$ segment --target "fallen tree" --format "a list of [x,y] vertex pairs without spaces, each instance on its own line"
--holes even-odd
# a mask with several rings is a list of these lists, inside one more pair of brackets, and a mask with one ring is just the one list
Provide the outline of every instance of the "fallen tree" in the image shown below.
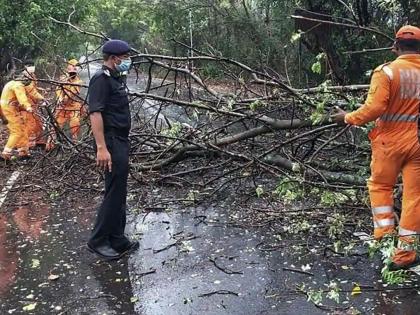
[[[361,129],[337,126],[329,121],[329,115],[334,106],[350,107],[362,102],[367,85],[342,86],[329,84],[303,89],[294,88],[279,75],[262,68],[256,69],[235,60],[199,51],[184,44],[178,43],[195,54],[184,57],[150,54],[133,49],[134,70],[129,79],[133,124],[133,129],[130,136],[132,144],[132,177],[139,181],[139,174],[156,174],[163,182],[174,177],[170,175],[171,170],[176,170],[177,177],[203,171],[213,164],[218,170],[214,180],[203,180],[195,185],[209,189],[208,185],[226,177],[233,181],[242,179],[241,173],[266,175],[278,179],[287,178],[334,189],[363,188],[367,177],[369,152],[366,132]],[[47,132],[53,130],[58,136],[59,146],[52,152],[44,154],[34,165],[34,172],[39,172],[39,168],[55,168],[58,173],[64,169],[58,163],[62,163],[65,171],[60,175],[63,181],[76,181],[75,186],[81,186],[77,174],[96,176],[90,169],[95,161],[88,121],[85,119],[84,136],[76,145],[54,122],[55,101],[51,99],[50,105],[42,110]],[[200,72],[208,62],[225,73],[223,80],[215,81],[207,78]],[[105,41],[109,39],[106,35],[84,31],[68,21],[51,20],[87,36],[92,36]],[[64,83],[53,78],[38,80],[49,87],[51,92]],[[85,69],[92,63],[98,63],[98,58],[91,54],[82,65]],[[187,160],[198,162],[201,158],[203,166],[190,171]],[[44,183],[54,181],[48,176],[58,176],[54,171],[43,178]]]

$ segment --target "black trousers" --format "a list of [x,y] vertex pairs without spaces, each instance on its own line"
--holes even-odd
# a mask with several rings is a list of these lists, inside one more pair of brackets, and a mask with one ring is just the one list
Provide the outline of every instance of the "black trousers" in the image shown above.
[[112,172],[105,171],[105,193],[103,201],[98,210],[96,221],[90,237],[89,244],[94,247],[104,245],[108,245],[112,247],[117,251],[121,251],[128,246],[129,241],[124,234],[126,223],[126,210],[127,188],[127,183],[129,167],[129,138],[116,135],[112,133],[105,133],[105,139],[107,147],[112,159]]

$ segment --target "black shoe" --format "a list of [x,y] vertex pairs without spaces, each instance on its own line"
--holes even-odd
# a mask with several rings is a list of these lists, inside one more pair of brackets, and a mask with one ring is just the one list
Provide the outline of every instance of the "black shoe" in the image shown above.
[[105,260],[117,260],[121,258],[121,257],[125,255],[125,253],[121,253],[114,250],[111,246],[105,245],[97,246],[95,247],[91,246],[88,242],[87,246],[88,250],[97,255],[101,258]]
[[406,264],[401,265],[396,263],[392,262],[388,265],[388,270],[390,271],[407,270],[413,267],[420,265],[420,257],[418,256],[417,255],[415,259],[413,262]]
[[125,255],[131,253],[135,251],[139,248],[139,242],[137,241],[130,241],[125,248],[123,248],[121,252]]

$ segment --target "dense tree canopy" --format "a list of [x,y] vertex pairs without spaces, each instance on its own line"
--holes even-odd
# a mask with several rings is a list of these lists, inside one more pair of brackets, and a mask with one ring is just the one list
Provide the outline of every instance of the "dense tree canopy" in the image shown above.
[[79,38],[79,34],[71,33],[68,29],[60,28],[51,21],[49,17],[54,17],[58,19],[67,19],[70,13],[75,24],[83,20],[86,16],[93,13],[92,10],[94,1],[76,0],[71,2],[62,0],[56,1],[44,0],[28,1],[20,0],[14,1],[0,0],[0,38],[1,70],[9,69],[12,70],[15,66],[19,68],[22,62],[28,59],[45,58],[51,58],[55,54],[59,54],[64,56],[77,53],[81,42]]
[[[76,0],[71,2],[43,0],[29,1],[10,1],[0,0],[1,9],[0,24],[1,70],[12,69],[17,60],[41,58],[50,61],[58,56],[67,57],[84,54],[88,43],[98,44],[97,39],[75,32],[68,27],[54,23],[49,17],[64,21],[68,20],[84,29],[98,33],[102,32],[113,38],[122,38],[139,48],[150,52],[177,55],[185,55],[189,52],[177,42],[189,44],[191,40],[194,48],[210,54],[226,56],[265,70],[277,72],[281,78],[287,73],[294,86],[305,86],[331,79],[342,83],[366,81],[365,72],[392,57],[386,50],[365,54],[353,52],[365,49],[387,48],[392,44],[392,35],[398,27],[407,23],[416,24],[420,17],[420,2],[416,0],[354,0],[350,1],[326,0],[178,0],[174,1],[156,0],[109,0],[99,1]],[[209,66],[205,73],[211,76],[218,76],[217,71]]]

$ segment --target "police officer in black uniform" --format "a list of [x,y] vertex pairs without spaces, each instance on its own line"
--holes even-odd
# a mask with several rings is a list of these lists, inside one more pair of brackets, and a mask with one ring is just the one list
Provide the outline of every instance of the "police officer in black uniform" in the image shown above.
[[125,75],[131,66],[131,60],[129,55],[130,47],[126,42],[119,40],[110,40],[104,44],[102,52],[104,61],[101,69],[97,71],[90,81],[88,92],[88,103],[92,130],[95,140],[97,156],[96,160],[97,166],[105,172],[105,194],[102,203],[99,207],[95,225],[87,245],[89,250],[95,253],[102,258],[108,260],[118,259],[138,248],[140,243],[130,241],[124,234],[126,222],[126,210],[127,182],[129,167],[129,142],[128,137],[131,125],[131,120]]

